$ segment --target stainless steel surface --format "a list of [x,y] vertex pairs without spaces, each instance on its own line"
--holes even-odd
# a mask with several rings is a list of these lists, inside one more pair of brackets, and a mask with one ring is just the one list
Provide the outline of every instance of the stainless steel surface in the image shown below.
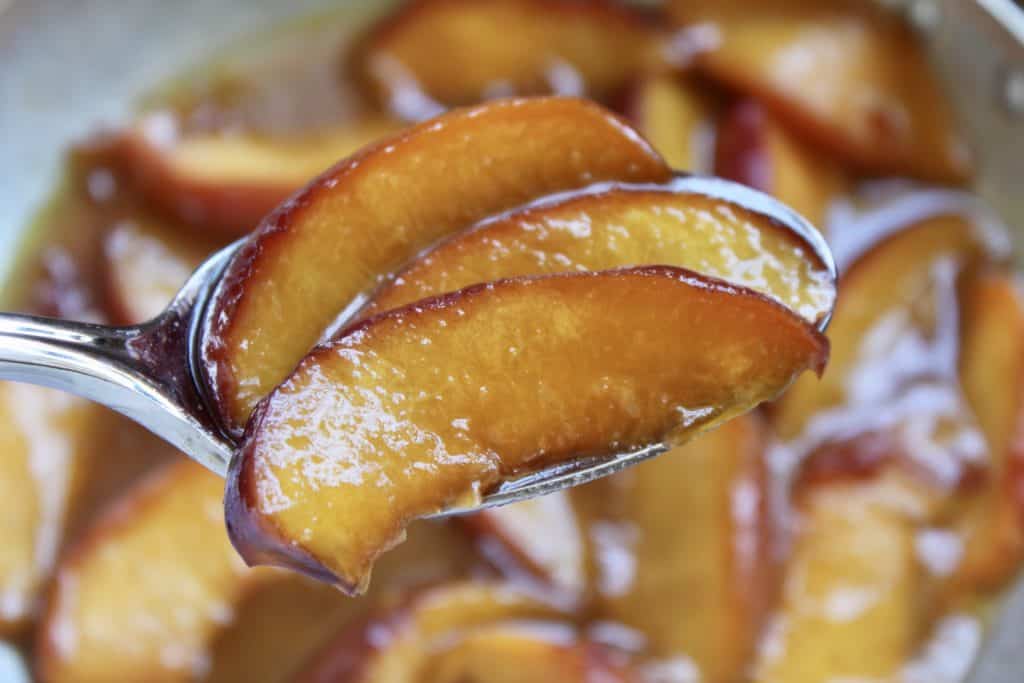
[[[355,7],[375,4],[368,0],[185,0],[0,0],[0,158],[5,162],[0,189],[0,272],[7,266],[29,220],[57,179],[61,151],[69,142],[90,133],[97,125],[117,123],[131,113],[133,101],[154,83],[180,72],[181,67],[199,63],[240,37],[257,33],[284,19],[347,4]],[[888,4],[905,8],[927,35],[929,48],[971,137],[980,168],[978,191],[1014,229],[1019,255],[1024,252],[1024,192],[1019,191],[1024,174],[1024,116],[1017,105],[1018,76],[1024,69],[1024,17],[1010,0],[887,0]],[[1020,683],[1024,676],[1020,653],[1024,643],[1024,584],[1012,595],[971,679],[972,683]],[[360,12],[352,14],[351,31],[361,25]]]
[[[142,425],[218,475],[226,476],[232,453],[231,444],[223,438],[206,406],[200,369],[200,353],[203,331],[209,329],[214,310],[207,305],[215,294],[227,265],[242,245],[242,240],[218,252],[199,267],[162,315],[142,326],[118,328],[0,312],[0,379],[34,383],[73,393],[107,406]],[[485,507],[508,504],[592,481],[668,450],[668,445],[654,445],[579,462],[575,467],[558,466],[530,474],[485,497],[480,505],[446,510],[442,516],[467,513]],[[787,206],[769,196],[736,183],[715,178],[680,176],[671,183],[674,190],[724,199],[768,216],[791,230],[810,246],[835,282],[836,268],[830,249],[818,230]],[[824,332],[831,317],[831,310],[817,325]]]

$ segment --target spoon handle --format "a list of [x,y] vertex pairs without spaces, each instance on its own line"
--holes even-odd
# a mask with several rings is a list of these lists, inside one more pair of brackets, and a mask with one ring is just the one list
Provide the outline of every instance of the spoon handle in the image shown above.
[[145,326],[118,328],[0,312],[0,379],[34,384],[62,390],[102,404],[128,417],[178,448],[195,460],[221,476],[225,476],[231,453],[230,447],[213,432],[203,416],[188,371],[168,372],[166,340],[173,338],[173,319],[163,317]]

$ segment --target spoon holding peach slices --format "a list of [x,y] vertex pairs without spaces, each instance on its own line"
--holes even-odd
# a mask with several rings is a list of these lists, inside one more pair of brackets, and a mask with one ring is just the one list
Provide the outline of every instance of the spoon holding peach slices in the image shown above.
[[416,518],[465,512],[520,500],[586,482],[660,453],[778,396],[804,370],[822,371],[830,349],[823,332],[833,309],[836,274],[832,256],[817,230],[788,207],[765,195],[725,180],[676,174],[630,126],[597,105],[573,98],[548,97],[500,100],[443,114],[373,144],[326,171],[266,216],[253,233],[203,263],[163,314],[142,326],[115,328],[5,314],[0,317],[0,377],[55,387],[98,401],[134,419],[226,479],[225,511],[230,538],[248,563],[293,567],[356,594],[365,588],[374,559],[403,539],[405,526]]

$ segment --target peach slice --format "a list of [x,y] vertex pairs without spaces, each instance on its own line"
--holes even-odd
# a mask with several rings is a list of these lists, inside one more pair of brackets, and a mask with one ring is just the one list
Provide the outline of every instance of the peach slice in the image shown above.
[[158,461],[164,452],[160,447],[143,450],[141,444],[151,444],[147,433],[112,412],[65,393],[32,385],[2,382],[0,386],[0,519],[5,520],[5,542],[0,549],[0,634],[16,634],[35,617],[42,593],[48,588],[53,569],[66,543],[75,536],[98,502]]
[[369,31],[354,53],[352,67],[380,104],[403,117],[417,119],[436,114],[445,106],[472,104],[494,96],[551,94],[582,95],[603,100],[623,86],[641,67],[657,59],[657,33],[652,23],[625,6],[603,0],[585,3],[538,0],[494,0],[484,3],[473,0],[413,0]]
[[729,108],[719,125],[716,141],[714,170],[716,175],[739,182],[773,195],[803,215],[821,230],[826,232],[829,204],[847,189],[847,181],[842,171],[832,159],[806,146],[778,124],[764,106],[754,100],[744,99],[736,102]]
[[[57,681],[180,680],[200,676],[210,668],[225,680],[250,680],[254,666],[260,678],[280,681],[339,626],[359,616],[367,604],[350,601],[331,589],[294,574],[270,569],[246,570],[227,539],[221,514],[222,480],[193,463],[179,460],[132,489],[104,514],[61,564],[49,608],[40,629],[37,669],[42,681]],[[467,544],[438,524],[421,526],[411,544],[394,555],[400,564],[381,563],[381,587],[400,588],[411,581],[434,580],[455,574],[471,556]],[[273,596],[287,597],[294,606],[316,606],[315,612],[281,611]],[[217,649],[232,648],[246,652],[245,658],[233,658]],[[255,647],[269,637],[274,647]]]
[[0,497],[4,521],[4,542],[0,547],[0,633],[13,631],[34,615],[39,595],[55,563],[88,468],[97,426],[96,407],[71,395],[30,385],[3,382],[0,387]]
[[[797,382],[773,407],[774,424],[781,438],[805,454],[826,446],[875,434],[891,440],[884,455],[904,458],[908,465],[944,488],[972,481],[979,467],[984,467],[984,443],[961,393],[955,371],[959,332],[957,280],[963,269],[983,261],[989,253],[974,225],[959,216],[948,215],[926,219],[883,240],[857,260],[842,277],[829,335],[833,345],[829,368],[819,383]],[[879,412],[879,404],[892,407]]]
[[166,112],[149,115],[117,138],[112,145],[112,163],[149,202],[183,222],[228,237],[242,235],[254,229],[261,219],[294,192],[322,172],[367,144],[393,134],[401,128],[401,124],[385,119],[372,119],[343,125],[337,129],[302,137],[261,137],[228,134],[179,137],[174,117]]
[[698,173],[710,173],[712,169],[712,155],[717,107],[713,97],[703,91],[692,81],[671,73],[655,73],[642,78],[626,95],[624,111],[627,117],[673,168]]
[[139,215],[123,219],[114,224],[104,238],[103,248],[105,260],[112,322],[125,325],[134,325],[153,319],[162,312],[194,270],[216,248],[214,244],[201,242],[182,232],[179,226],[168,225],[147,216]]
[[1024,304],[1015,281],[1006,275],[986,274],[970,286],[965,304],[964,331],[959,376],[968,401],[985,435],[990,455],[988,480],[985,491],[966,513],[961,525],[966,539],[963,558],[953,580],[953,588],[963,592],[998,589],[1016,574],[1024,557],[1024,443],[1021,439],[1024,427]]
[[446,114],[367,150],[332,169],[269,217],[231,264],[220,289],[204,345],[207,382],[228,429],[238,435],[256,402],[284,379],[354,297],[376,285],[378,276],[398,268],[427,246],[486,217],[549,193],[579,188],[601,180],[656,182],[667,180],[671,172],[646,142],[617,118],[592,103],[572,98],[509,99]]
[[474,284],[515,276],[601,270],[654,263],[681,267],[756,290],[783,303],[806,319],[816,323],[831,310],[835,295],[831,277],[808,244],[768,215],[757,213],[724,198],[700,193],[703,181],[683,177],[662,185],[622,185],[600,186],[555,198],[485,221],[420,256],[377,292],[362,314],[369,315]]
[[825,680],[894,681],[915,651],[924,623],[919,588],[924,576],[915,554],[915,519],[906,512],[917,505],[913,492],[904,491],[900,483],[883,476],[866,483],[817,486],[801,495],[801,522],[794,550],[786,569],[782,604],[765,638],[753,680],[762,683],[817,683]]
[[[203,661],[202,642],[226,617],[231,594],[241,583],[238,578],[247,570],[233,553],[220,526],[217,502],[223,486],[216,476],[189,462],[180,462],[149,479],[102,518],[59,568],[56,589],[43,624],[38,670],[45,681],[141,680],[200,673]],[[181,589],[188,585],[187,599]]]
[[[645,654],[661,660],[685,656],[699,673],[699,681],[740,681],[746,672],[774,593],[777,570],[772,556],[772,538],[764,455],[768,435],[759,417],[742,416],[670,452],[611,477],[569,492],[586,524],[596,556],[595,597],[591,612],[600,617],[638,630],[646,640]],[[623,573],[622,557],[629,557],[630,572]]]
[[769,105],[797,133],[871,174],[904,174],[944,182],[963,182],[970,174],[969,154],[955,126],[953,114],[917,36],[896,17],[868,3],[839,0],[763,0],[754,4],[743,0],[720,0],[697,3],[686,0],[675,0],[669,10],[679,23],[704,26],[714,37],[713,45],[698,57],[699,64],[712,77]]
[[374,557],[402,540],[404,524],[457,502],[473,500],[507,476],[588,454],[601,454],[664,441],[679,442],[774,397],[805,369],[821,370],[827,357],[827,341],[814,327],[780,305],[754,292],[668,266],[508,280],[482,285],[381,314],[349,329],[335,340],[315,349],[258,409],[230,471],[226,507],[232,539],[248,562],[295,567],[356,593],[365,588]]
[[623,671],[610,663],[597,646],[580,640],[568,619],[569,615],[550,602],[503,583],[453,583],[422,592],[393,609],[343,631],[308,666],[296,680],[302,683],[324,683],[342,680],[361,683],[408,682],[454,683],[467,680],[498,683],[549,680],[566,681],[624,680]]

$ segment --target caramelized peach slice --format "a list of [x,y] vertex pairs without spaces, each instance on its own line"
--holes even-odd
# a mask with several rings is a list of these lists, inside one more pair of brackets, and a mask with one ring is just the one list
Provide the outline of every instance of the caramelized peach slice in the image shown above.
[[1024,444],[1021,439],[1024,422],[1024,303],[1014,281],[1008,276],[989,274],[982,277],[969,288],[965,305],[964,332],[959,376],[969,403],[985,435],[990,454],[989,477],[984,494],[967,511],[962,526],[966,540],[962,561],[953,579],[954,589],[961,591],[997,589],[1016,574],[1024,557]]
[[363,315],[392,309],[426,297],[460,289],[470,285],[514,276],[602,270],[653,263],[685,268],[752,289],[776,299],[814,323],[830,312],[835,296],[832,279],[809,245],[770,217],[714,195],[699,194],[702,181],[684,178],[662,185],[604,185],[546,201],[484,222],[423,254],[375,294]]
[[716,104],[710,95],[702,90],[692,81],[671,73],[655,73],[642,78],[627,94],[625,106],[626,116],[673,168],[698,173],[710,173],[712,169],[712,154],[715,131]]
[[65,393],[32,385],[2,382],[0,386],[0,519],[4,519],[4,542],[0,547],[0,635],[15,633],[35,617],[41,595],[49,588],[54,566],[67,543],[76,537],[86,520],[113,494],[166,457],[168,452],[148,432],[109,410]]
[[340,160],[345,158],[364,146],[396,132],[402,125],[386,119],[353,122],[334,130],[303,137],[260,138],[249,135],[212,135],[179,137],[172,114],[158,113],[145,118],[117,139],[113,146],[113,163],[148,201],[181,221],[229,237],[245,234],[255,228],[261,219],[295,191]]
[[118,324],[131,325],[148,321],[159,315],[170,302],[194,270],[215,248],[215,244],[198,241],[191,235],[183,234],[178,226],[166,225],[150,217],[140,215],[118,221],[105,236],[103,244],[112,321]]
[[[956,369],[959,330],[957,281],[960,271],[986,258],[986,246],[973,225],[959,216],[939,216],[925,220],[886,238],[854,263],[840,281],[838,298],[829,333],[833,348],[829,368],[820,383],[796,382],[774,407],[775,426],[780,436],[805,454],[824,446],[876,434],[889,441],[885,455],[906,458],[906,463],[943,487],[967,482],[985,465],[983,440],[961,394]],[[884,412],[877,409],[880,405],[893,406]]]
[[961,182],[969,176],[970,166],[965,143],[959,136],[951,110],[918,39],[901,21],[868,3],[843,0],[763,0],[754,4],[743,0],[717,0],[713,2],[674,1],[670,10],[680,23],[709,25],[715,34],[714,46],[699,56],[699,63],[713,78],[764,101],[797,133],[867,172],[879,174],[907,174],[936,181]]
[[640,67],[656,59],[657,45],[655,28],[631,9],[612,2],[550,2],[546,0],[413,0],[369,32],[353,55],[357,77],[366,83],[377,101],[402,117],[416,119],[436,114],[445,106],[472,104],[493,96],[550,94],[585,95],[602,100],[625,84]]
[[574,99],[543,98],[528,100],[506,100],[448,114],[365,151],[332,169],[269,217],[230,266],[221,287],[204,348],[208,381],[226,425],[237,435],[257,402],[285,378],[353,298],[375,285],[379,276],[400,267],[425,247],[484,218],[549,193],[579,188],[601,180],[660,182],[669,178],[669,168],[635,132],[597,105]]
[[827,228],[828,205],[846,190],[847,181],[842,171],[833,160],[792,137],[761,104],[754,100],[746,99],[737,102],[730,107],[720,123],[716,140],[714,171],[716,175],[742,183],[773,195],[796,210],[824,232]]
[[[57,575],[57,587],[43,625],[39,669],[44,681],[82,681],[160,679],[202,672],[204,640],[218,627],[246,569],[234,554],[220,526],[217,502],[223,486],[216,476],[189,462],[178,462],[145,483],[106,514],[62,564]],[[184,599],[183,586],[189,586],[188,599]],[[139,625],[151,621],[146,629]]]
[[354,593],[364,589],[374,557],[400,541],[407,521],[476,497],[508,476],[583,455],[605,453],[668,440],[678,442],[774,397],[805,369],[821,370],[827,356],[827,342],[815,328],[782,306],[750,291],[667,266],[499,281],[385,313],[352,328],[307,356],[288,380],[262,404],[232,465],[226,502],[231,537],[247,561],[296,567]]
[[[613,671],[596,654],[597,646],[578,643],[574,629],[565,620],[570,616],[551,603],[503,583],[455,583],[424,591],[401,605],[341,632],[330,646],[324,648],[297,680],[306,683],[324,683],[342,680],[364,683],[487,681],[499,682],[552,680],[589,681],[599,674],[609,674]],[[549,639],[552,632],[560,636],[560,642]],[[540,677],[522,677],[534,673]]]
[[[775,587],[776,567],[771,555],[771,535],[764,456],[767,434],[759,418],[745,415],[655,459],[608,478],[570,492],[590,534],[596,556],[594,614],[638,630],[646,640],[645,654],[657,659],[688,658],[699,673],[699,681],[735,681],[744,678]],[[631,557],[631,571],[623,574],[621,557]]]
[[0,632],[10,632],[34,615],[39,595],[55,563],[92,454],[92,445],[97,436],[96,407],[71,395],[30,385],[0,382],[0,500],[4,521],[4,543],[0,545]]
[[817,683],[828,680],[898,681],[900,672],[915,651],[923,624],[919,588],[923,575],[915,554],[915,522],[908,512],[917,506],[914,492],[904,490],[900,482],[883,477],[867,483],[817,486],[802,495],[801,522],[793,554],[786,569],[782,605],[766,636],[754,678],[759,683]]
[[[222,481],[199,466],[182,460],[173,464],[130,491],[99,519],[59,568],[55,590],[42,626],[37,668],[42,680],[78,682],[124,680],[158,681],[191,679],[203,675],[210,666],[225,680],[252,680],[245,666],[259,664],[258,677],[277,681],[303,660],[341,624],[360,615],[367,605],[348,600],[333,590],[299,576],[270,569],[247,570],[229,544],[221,513]],[[430,581],[455,573],[469,550],[464,543],[452,543],[439,525],[425,525],[397,566],[382,562],[382,583],[393,588],[408,584],[407,577]],[[275,610],[274,595],[286,595],[296,605],[316,605],[316,613]],[[228,662],[218,651],[225,641],[247,654],[243,659]],[[264,652],[253,646],[271,637],[275,646]],[[253,620],[246,623],[233,618],[236,609]]]

